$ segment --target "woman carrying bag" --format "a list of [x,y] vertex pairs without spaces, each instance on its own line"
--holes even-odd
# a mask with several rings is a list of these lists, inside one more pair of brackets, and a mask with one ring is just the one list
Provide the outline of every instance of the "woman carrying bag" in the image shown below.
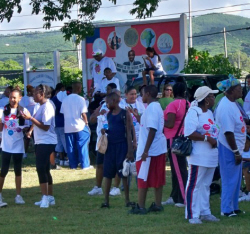
[[[164,133],[170,147],[170,150],[173,141],[176,136],[183,134],[183,126],[184,118],[186,114],[189,104],[185,99],[186,87],[184,83],[178,82],[173,86],[173,91],[175,100],[169,104],[164,112],[164,118],[165,122],[164,126]],[[173,204],[178,207],[185,207],[184,203],[185,193],[185,188],[188,174],[187,170],[187,166],[186,157],[180,156],[180,157],[170,152],[169,157],[172,179],[172,189],[170,197],[167,201],[163,202],[162,201],[162,205]]]
[[217,139],[219,132],[219,130],[214,120],[213,114],[209,109],[213,107],[215,99],[214,93],[218,93],[218,90],[211,90],[208,86],[204,86],[197,89],[194,95],[196,100],[189,110],[185,119],[184,130],[184,135],[192,140],[193,149],[188,159],[189,170],[188,173],[188,179],[186,189],[186,212],[185,216],[191,224],[201,224],[203,220],[213,222],[220,221],[216,217],[211,214],[209,201],[210,193],[210,187],[214,174],[215,169],[218,165],[218,158]]

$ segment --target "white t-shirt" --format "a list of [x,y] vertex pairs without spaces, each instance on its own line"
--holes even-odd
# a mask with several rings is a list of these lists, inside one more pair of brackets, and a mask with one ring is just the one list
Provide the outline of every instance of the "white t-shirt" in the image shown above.
[[137,152],[136,161],[140,160],[143,153],[144,153],[145,145],[146,144],[149,132],[149,128],[153,128],[157,130],[155,136],[148,153],[149,156],[158,156],[167,152],[167,142],[165,137],[163,133],[164,123],[164,117],[162,109],[159,103],[157,102],[153,102],[149,104],[147,108],[144,112],[141,117],[140,129],[139,134],[139,139]]
[[57,144],[57,136],[54,129],[55,127],[55,111],[52,105],[48,99],[47,102],[42,105],[41,105],[34,115],[34,118],[37,120],[41,122],[45,125],[49,125],[50,127],[48,131],[45,131],[35,125],[34,126],[34,134],[35,144]]
[[250,91],[249,91],[246,96],[244,102],[243,107],[245,111],[249,116],[250,114]]
[[243,162],[244,160],[245,159],[250,159],[250,149],[248,152],[244,152],[244,150],[242,154]]
[[93,79],[94,77],[94,83],[95,91],[101,91],[101,83],[104,76],[104,69],[108,67],[112,70],[112,73],[116,73],[117,72],[116,67],[114,62],[111,58],[105,57],[103,57],[101,61],[97,62],[99,61],[94,60],[92,74]]
[[[124,99],[122,103],[125,107],[125,108],[128,107],[132,107],[133,109],[137,109],[140,116],[141,115],[144,113],[145,109],[144,105],[140,102],[136,100],[137,101],[133,104],[128,104],[126,100]],[[140,125],[140,124],[137,120],[135,116],[131,113],[131,118],[132,116],[133,123],[135,130],[136,138],[138,144],[139,137]]]
[[[193,132],[197,132],[202,135],[206,135],[216,139],[218,139],[219,129],[214,120],[213,114],[209,109],[207,112],[203,112],[201,108],[197,107],[191,107],[188,112],[185,118],[184,127],[184,135],[187,136],[191,135]],[[194,165],[206,167],[218,167],[218,148],[212,148],[208,142],[200,141],[192,141],[193,150],[192,150],[191,154],[187,159],[189,164]]]
[[3,107],[9,103],[9,98],[5,96],[1,98],[0,101],[0,107]]
[[[32,116],[34,113],[34,108],[36,104],[33,97],[25,96],[24,95],[19,103],[20,106],[27,108],[27,109],[30,113]],[[32,123],[33,122],[29,121],[29,125],[32,125]]]
[[231,150],[231,148],[228,144],[225,136],[225,132],[230,132],[234,133],[234,135],[238,149],[239,149],[240,153],[242,153],[245,145],[246,137],[246,126],[241,113],[235,102],[231,102],[227,97],[223,97],[218,106],[216,112],[216,123],[219,125],[220,131],[218,139],[220,143],[230,150]]
[[[3,125],[2,138],[1,146],[3,151],[10,153],[24,153],[24,144],[23,137],[24,137],[22,129],[22,128],[26,126],[19,127],[19,121],[16,116],[17,112],[17,108],[12,108],[10,114],[11,115],[5,116],[2,113],[2,121]],[[24,113],[26,112],[27,114],[27,110],[25,107],[24,109]],[[26,120],[25,124],[28,128],[28,124]],[[1,114],[3,110],[2,108],[1,112]]]
[[[153,58],[150,58],[152,62],[157,69],[157,70],[162,71],[163,71],[163,68],[161,62],[159,60],[158,56],[156,55],[155,54]],[[150,61],[146,60],[146,64],[150,67],[148,68],[152,68]]]
[[60,112],[65,115],[64,116],[64,120],[65,124],[64,127],[65,133],[71,133],[78,132],[82,131],[85,127],[85,123],[82,118],[82,113],[86,113],[88,112],[86,103],[84,98],[76,94],[71,94],[65,98],[62,103]]
[[107,93],[107,90],[106,89],[108,84],[113,83],[115,83],[117,87],[117,88],[120,92],[120,88],[119,79],[115,77],[114,77],[110,80],[109,80],[106,78],[104,78],[101,82],[101,93]]

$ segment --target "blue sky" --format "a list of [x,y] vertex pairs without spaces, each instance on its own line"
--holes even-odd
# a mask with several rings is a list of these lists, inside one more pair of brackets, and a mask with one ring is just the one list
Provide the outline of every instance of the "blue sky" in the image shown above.
[[[196,12],[192,14],[197,15],[204,14],[214,12],[228,12],[229,14],[233,14],[242,16],[249,17],[250,6],[249,1],[245,0],[219,0],[221,1],[215,0],[206,1],[200,0],[192,0],[192,10],[194,11],[214,8],[225,7],[220,9],[201,12]],[[98,12],[96,16],[95,20],[114,20],[133,19],[136,17],[129,14],[129,10],[132,9],[132,6],[128,5],[110,8],[107,7],[114,5],[110,1],[104,0],[102,7]],[[0,30],[18,29],[23,28],[31,28],[42,27],[43,25],[42,15],[36,15],[25,17],[15,17],[19,14],[15,14],[10,23],[4,22],[0,24]],[[159,5],[159,7],[153,16],[165,15],[175,13],[188,12],[188,0],[163,0]],[[29,0],[23,0],[23,12],[19,15],[31,15],[31,8],[29,5]],[[134,0],[118,0],[116,5],[132,4]],[[155,19],[166,18],[175,18],[179,16],[177,15],[173,16],[166,16],[158,17]],[[62,26],[64,22],[54,22],[51,26]],[[245,4],[249,3],[249,5],[245,5],[230,7],[233,5]],[[72,12],[72,18],[76,18],[76,12]],[[0,32],[0,34],[8,34],[13,32]],[[239,10],[249,9],[244,11]],[[76,8],[72,9],[76,11]]]

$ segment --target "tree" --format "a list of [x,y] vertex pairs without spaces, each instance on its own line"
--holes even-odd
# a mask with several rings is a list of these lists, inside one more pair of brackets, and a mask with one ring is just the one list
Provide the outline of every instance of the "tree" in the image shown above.
[[[44,23],[43,27],[47,29],[51,29],[51,23],[55,21],[61,21],[68,20],[61,29],[63,33],[66,40],[70,40],[73,35],[77,36],[76,42],[80,41],[86,37],[92,35],[94,29],[92,21],[94,20],[97,12],[100,8],[102,4],[102,0],[56,0],[58,1],[50,0],[29,0],[32,7],[32,14],[36,14],[43,13],[44,15],[43,19]],[[152,16],[152,14],[157,8],[160,0],[134,0],[134,8],[129,12],[133,15],[136,15],[137,18],[143,18]],[[15,9],[17,8],[17,14],[22,12],[21,0],[1,0],[0,7],[0,23],[5,19],[10,22],[13,15]],[[79,10],[78,19],[71,19],[70,15],[72,8],[77,5]],[[116,4],[117,0],[108,0],[115,4]]]
[[225,58],[223,54],[216,55],[211,57],[208,51],[199,51],[193,48],[189,48],[189,55],[188,62],[185,63],[185,66],[182,72],[188,74],[223,74],[227,75],[232,74],[237,77],[240,78],[241,74],[241,70],[235,67],[230,63],[228,58]]

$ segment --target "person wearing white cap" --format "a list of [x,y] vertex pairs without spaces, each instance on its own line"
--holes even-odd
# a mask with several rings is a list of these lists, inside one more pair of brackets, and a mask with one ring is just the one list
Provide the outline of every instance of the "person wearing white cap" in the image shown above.
[[114,61],[110,58],[103,56],[103,51],[99,49],[97,49],[93,51],[92,55],[95,60],[93,64],[92,77],[93,78],[92,83],[92,89],[94,89],[94,92],[100,92],[101,90],[101,86],[102,80],[105,76],[104,75],[104,69],[108,67],[109,68],[112,70],[113,77],[114,77],[117,71],[116,68]]
[[215,98],[213,93],[218,93],[218,90],[211,90],[208,86],[204,86],[197,89],[194,95],[197,106],[194,105],[190,107],[185,119],[184,130],[184,135],[192,140],[192,144],[193,148],[191,154],[188,158],[189,171],[188,172],[188,179],[186,187],[186,210],[185,215],[186,219],[189,219],[189,223],[194,224],[201,224],[203,220],[213,222],[220,221],[216,217],[211,214],[210,206],[209,203],[210,189],[215,169],[218,165],[218,158],[217,139],[219,131],[214,119],[213,114],[209,109],[213,107]]

